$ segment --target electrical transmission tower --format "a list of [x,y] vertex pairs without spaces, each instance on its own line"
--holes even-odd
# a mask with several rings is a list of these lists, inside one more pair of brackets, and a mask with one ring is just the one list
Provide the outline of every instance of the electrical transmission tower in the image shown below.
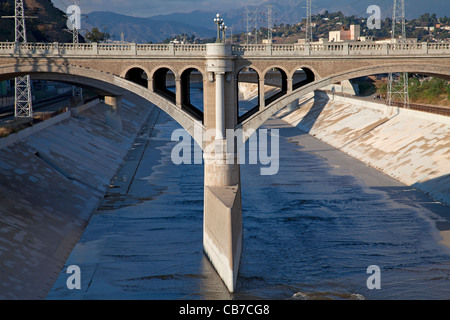
[[[72,15],[68,16],[67,15],[68,21],[68,29],[65,30],[72,34],[72,43],[76,45],[80,44],[79,43],[79,30],[81,22],[81,21],[76,22],[75,19],[75,14],[77,13],[74,9],[73,11],[69,13]],[[83,89],[76,86],[72,86],[72,96],[75,103],[80,102],[78,101],[83,101]],[[78,11],[79,0],[73,0],[72,2],[74,6],[76,6]],[[80,16],[81,18],[81,13]]]
[[312,0],[306,0],[307,4],[306,8],[307,14],[306,21],[306,25],[305,29],[306,33],[305,42],[306,44],[314,42],[313,41],[313,36],[312,17]]
[[259,14],[258,9],[255,9],[254,13],[253,14],[253,18],[255,34],[254,36],[255,42],[255,44],[258,44],[258,40],[259,24]]
[[273,33],[274,23],[276,20],[274,19],[274,15],[277,15],[277,13],[275,13],[274,14],[272,5],[268,4],[270,5],[266,5],[267,7],[267,13],[260,13],[264,16],[266,16],[267,28],[267,37],[268,43],[272,43],[273,37]]
[[[387,102],[389,106],[399,103],[403,105],[404,108],[409,108],[409,79],[408,73],[401,73],[397,75],[393,73],[389,73],[388,80]],[[404,0],[394,0],[392,27],[392,45],[401,45],[405,43],[406,39],[405,5]]]
[[[32,97],[31,90],[31,80],[29,75],[24,76],[15,78],[15,118],[29,118],[33,117]],[[25,20],[28,18],[36,18],[34,17],[29,17],[25,16],[25,12],[24,7],[23,0],[15,0],[15,15],[8,17],[2,17],[5,18],[14,18],[15,22],[15,42],[17,47],[19,47],[20,43],[27,43],[26,27]]]
[[253,13],[246,7],[246,11],[244,12],[246,25],[246,44],[252,44],[252,39],[253,35],[252,30],[252,23],[253,19],[252,17]]

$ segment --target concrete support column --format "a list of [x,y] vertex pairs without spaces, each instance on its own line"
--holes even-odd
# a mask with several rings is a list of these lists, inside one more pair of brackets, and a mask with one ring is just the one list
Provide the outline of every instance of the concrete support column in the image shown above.
[[153,83],[153,79],[150,78],[149,77],[147,86],[148,90],[149,90],[153,92],[154,92]]
[[261,110],[265,109],[265,79],[259,79],[259,110]]
[[181,78],[177,78],[176,80],[175,78],[176,97],[176,103],[177,107],[182,108],[182,87],[181,89],[182,83]]
[[215,72],[216,88],[216,107],[215,111],[216,119],[216,140],[221,140],[225,139],[225,81],[225,72]]
[[205,177],[204,200],[204,225],[203,240],[204,252],[231,293],[235,291],[242,249],[243,230],[242,223],[242,208],[241,199],[240,168],[237,157],[237,152],[227,153],[226,140],[217,140],[213,141],[214,149],[213,153],[205,153]]
[[232,75],[234,68],[234,57],[232,53],[230,44],[216,43],[207,45],[207,55],[206,70],[209,75],[205,93],[205,105],[204,109],[205,121],[208,130],[215,129],[215,139],[205,146],[204,159],[205,174],[204,179],[205,183],[204,196],[204,229],[203,238],[204,252],[230,292],[234,292],[236,283],[242,249],[242,214],[240,180],[240,167],[237,160],[237,150],[227,150],[226,129],[234,128],[237,121],[237,104],[236,80]]
[[289,94],[293,92],[293,78],[291,77],[289,78],[288,76],[287,81],[287,94]]
[[122,97],[120,96],[106,96],[105,99],[105,104],[110,107],[106,112],[106,123],[113,128],[117,130],[122,131],[122,122],[121,115],[122,101]]

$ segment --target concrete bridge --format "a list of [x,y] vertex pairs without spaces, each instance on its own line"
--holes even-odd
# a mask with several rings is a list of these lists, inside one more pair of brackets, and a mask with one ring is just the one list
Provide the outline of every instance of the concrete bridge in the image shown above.
[[[316,45],[242,45],[220,44],[194,45],[86,44],[30,43],[26,44],[0,43],[0,81],[28,74],[37,79],[65,82],[90,89],[105,97],[105,102],[112,107],[106,118],[115,129],[121,129],[121,98],[125,93],[132,92],[162,109],[187,130],[205,152],[204,237],[204,251],[231,292],[235,290],[242,246],[242,231],[240,173],[238,161],[229,164],[226,159],[237,159],[237,150],[226,150],[226,129],[244,129],[243,142],[266,121],[276,113],[305,95],[328,85],[362,76],[392,72],[418,73],[450,79],[450,43],[380,44],[367,42],[358,44],[348,43]],[[243,114],[239,111],[238,86],[240,81],[257,83],[259,95],[257,105]],[[190,85],[200,77],[203,83],[204,93],[204,109],[190,104]],[[269,84],[278,86],[277,94],[267,95],[264,87]],[[206,132],[211,129],[216,133],[213,139],[205,139]],[[175,90],[169,88],[174,84]]]

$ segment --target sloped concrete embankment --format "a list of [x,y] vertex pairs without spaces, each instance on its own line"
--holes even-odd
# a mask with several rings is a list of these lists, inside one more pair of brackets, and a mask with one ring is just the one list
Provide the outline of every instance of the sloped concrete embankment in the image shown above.
[[109,108],[103,103],[97,103],[89,109],[85,107],[75,112],[63,114],[36,127],[32,127],[17,134],[0,140],[0,299],[44,299],[52,286],[71,251],[81,236],[93,213],[98,206],[117,171],[134,142],[146,120],[157,112],[153,106],[128,97],[123,100],[122,114],[123,126],[121,131],[107,125],[105,117]]
[[450,117],[441,116],[407,109],[391,110],[385,105],[373,102],[336,96],[322,92],[317,92],[314,99],[309,100],[298,109],[293,112],[281,114],[282,119],[338,149],[379,170],[405,184],[413,187],[450,206]]

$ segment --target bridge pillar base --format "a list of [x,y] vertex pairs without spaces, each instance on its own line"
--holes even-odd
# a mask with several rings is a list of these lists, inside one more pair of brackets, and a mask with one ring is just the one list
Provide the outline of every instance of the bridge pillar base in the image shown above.
[[289,104],[288,103],[287,110],[290,112],[297,110],[299,107],[299,99],[296,99],[296,100]]
[[236,287],[237,278],[242,250],[242,222],[240,185],[225,187],[209,187],[205,186],[204,219],[204,231],[203,244],[205,253],[230,292],[234,292]]
[[121,114],[122,101],[122,97],[116,96],[106,96],[105,99],[105,104],[111,107],[110,109],[106,111],[106,124],[111,127],[121,132],[123,128]]
[[242,223],[242,208],[241,197],[240,168],[236,152],[226,153],[226,141],[218,139],[214,141],[215,146],[214,153],[205,153],[205,165],[204,212],[203,244],[205,253],[230,292],[235,292],[237,278],[242,250],[242,238],[243,234]]

